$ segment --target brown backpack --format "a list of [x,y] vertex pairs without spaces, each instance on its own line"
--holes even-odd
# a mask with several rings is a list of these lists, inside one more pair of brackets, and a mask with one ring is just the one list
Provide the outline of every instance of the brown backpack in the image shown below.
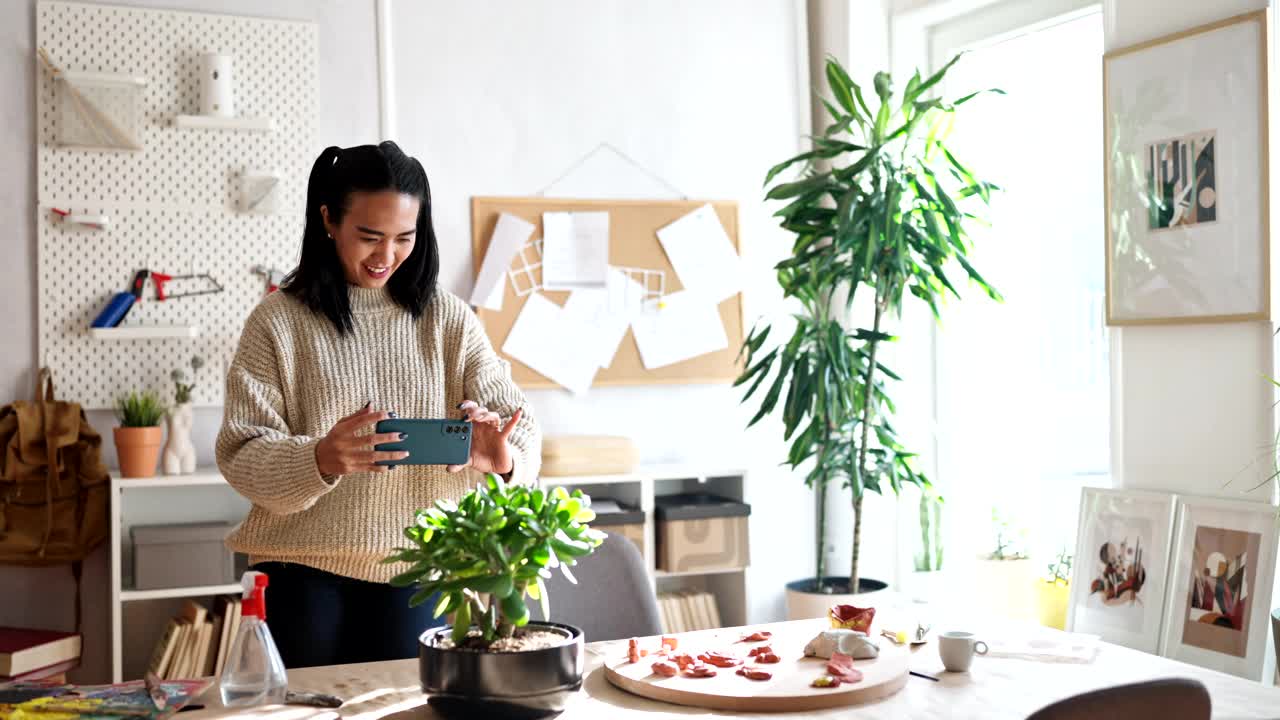
[[79,585],[81,561],[109,535],[109,475],[100,458],[101,437],[88,422],[78,403],[55,401],[51,370],[42,368],[37,381],[36,402],[16,401],[0,409],[0,530],[0,564],[36,566],[71,564],[77,580],[76,625],[80,626]]

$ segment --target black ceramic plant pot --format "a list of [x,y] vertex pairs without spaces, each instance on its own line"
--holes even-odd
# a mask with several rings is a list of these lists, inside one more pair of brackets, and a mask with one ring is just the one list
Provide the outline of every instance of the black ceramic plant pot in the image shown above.
[[566,634],[570,640],[554,647],[520,652],[485,652],[480,650],[436,647],[436,638],[450,632],[447,627],[428,630],[419,639],[420,682],[430,705],[444,716],[454,718],[505,718],[516,720],[551,717],[563,711],[566,701],[582,687],[584,644],[582,631],[575,627],[557,623],[531,623],[525,627]]

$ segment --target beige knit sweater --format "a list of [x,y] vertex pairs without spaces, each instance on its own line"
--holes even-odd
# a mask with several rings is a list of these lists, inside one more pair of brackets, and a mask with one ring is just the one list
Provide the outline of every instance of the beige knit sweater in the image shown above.
[[400,466],[384,474],[364,473],[322,477],[316,466],[316,445],[339,419],[360,409],[370,400],[376,409],[392,411],[402,418],[458,418],[457,404],[471,399],[507,418],[519,407],[525,414],[509,439],[515,460],[513,482],[534,483],[538,475],[542,440],[525,397],[510,378],[509,364],[496,355],[472,309],[456,296],[440,290],[417,321],[380,289],[349,288],[354,330],[343,338],[328,320],[281,291],[267,296],[249,316],[227,375],[223,423],[216,442],[217,464],[230,484],[254,504],[248,516],[226,541],[229,548],[249,555],[252,562],[287,561],[362,580],[385,582],[404,568],[379,562],[394,548],[403,545],[402,529],[411,523],[414,512],[442,498],[458,499],[472,487],[478,475],[470,471],[449,474],[440,466]]

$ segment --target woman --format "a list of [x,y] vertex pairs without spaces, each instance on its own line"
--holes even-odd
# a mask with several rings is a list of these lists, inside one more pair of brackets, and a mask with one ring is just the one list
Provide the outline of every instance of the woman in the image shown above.
[[[268,623],[287,668],[414,657],[419,633],[432,624],[433,603],[407,607],[414,588],[397,589],[386,582],[404,568],[379,562],[403,541],[402,530],[416,511],[444,498],[460,498],[471,486],[464,468],[500,474],[515,482],[535,482],[540,459],[540,435],[506,362],[497,357],[473,312],[461,299],[436,287],[439,265],[429,185],[421,164],[388,141],[376,146],[326,149],[315,162],[309,180],[301,261],[277,292],[264,299],[248,318],[227,376],[224,420],[215,446],[219,468],[232,486],[254,504],[248,517],[226,542],[269,576]],[[377,422],[388,417],[442,418],[458,413],[474,424],[469,465],[447,466],[400,465],[391,470],[377,462],[403,459],[408,453],[373,451],[374,444],[398,440],[398,434],[373,432]]]

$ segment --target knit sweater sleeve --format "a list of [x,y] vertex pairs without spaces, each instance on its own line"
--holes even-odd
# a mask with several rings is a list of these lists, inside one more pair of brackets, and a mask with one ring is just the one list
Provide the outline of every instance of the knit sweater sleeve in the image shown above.
[[530,485],[537,485],[541,462],[541,434],[527,399],[511,377],[510,364],[495,353],[481,324],[468,307],[464,315],[464,389],[466,398],[475,400],[506,419],[518,409],[523,409],[521,420],[507,440],[513,449],[514,466],[510,477],[513,482]]
[[285,515],[306,510],[336,486],[337,479],[322,477],[316,464],[316,446],[321,438],[292,433],[285,420],[285,407],[277,345],[264,307],[259,307],[246,322],[235,357],[227,372],[224,415],[215,448],[218,467],[233,488],[256,505],[274,514]]

